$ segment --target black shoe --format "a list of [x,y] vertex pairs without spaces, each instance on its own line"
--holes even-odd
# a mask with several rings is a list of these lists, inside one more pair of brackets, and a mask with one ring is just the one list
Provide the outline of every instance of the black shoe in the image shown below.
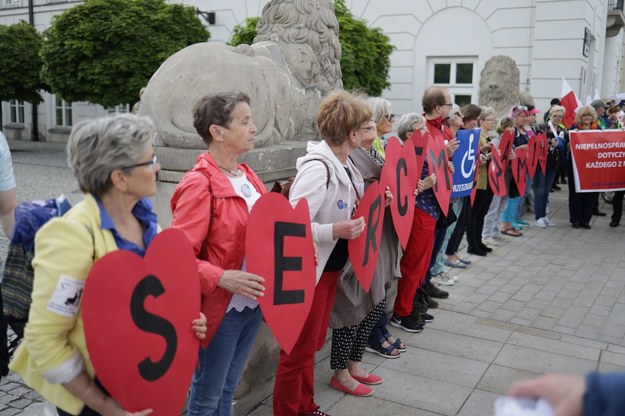
[[590,230],[591,228],[592,227],[588,224],[581,224],[581,226],[580,224],[581,228],[583,228],[587,230]]
[[423,289],[428,296],[435,298],[445,299],[449,297],[449,293],[440,289],[430,282],[428,283],[423,285]]
[[408,332],[417,333],[422,332],[424,327],[423,325],[419,323],[417,319],[410,317],[412,316],[399,317],[394,314],[393,315],[390,322],[392,326],[400,328]]
[[479,247],[480,249],[489,253],[493,251],[493,249],[489,247],[482,243],[480,243]]
[[424,313],[420,315],[422,319],[425,323],[429,323],[433,322],[434,318],[433,316],[427,313]]
[[486,256],[487,254],[488,253],[484,250],[480,248],[475,248],[471,247],[467,249],[467,253],[472,254],[480,256]]
[[619,222],[613,221],[612,220],[609,224],[610,227],[617,227],[619,226]]
[[604,212],[602,212],[598,209],[593,211],[593,215],[598,216],[605,216],[608,215]]
[[435,309],[439,307],[439,303],[431,297],[426,293],[424,291],[424,299],[429,309]]
[[579,229],[581,227],[579,223],[573,223],[572,226],[572,228]]
[[548,191],[551,193],[554,193],[555,192],[554,188],[552,188]]
[[553,191],[554,190],[560,191],[562,188],[556,184],[555,183],[552,187]]
[[[419,318],[428,311],[428,305],[426,299],[425,300],[426,294],[420,289],[418,289],[413,299],[413,304],[411,316],[414,318]],[[424,324],[426,321],[421,322]]]

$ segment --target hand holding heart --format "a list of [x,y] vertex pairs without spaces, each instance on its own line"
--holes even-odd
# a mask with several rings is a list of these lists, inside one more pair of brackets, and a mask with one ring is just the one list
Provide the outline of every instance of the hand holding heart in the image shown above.
[[262,284],[265,280],[264,278],[255,274],[245,272],[237,270],[225,270],[218,283],[218,286],[232,292],[254,300],[264,295],[265,288]]
[[365,226],[365,222],[363,217],[358,218],[340,221],[333,224],[332,231],[333,238],[341,238],[349,240],[356,238],[364,231]]

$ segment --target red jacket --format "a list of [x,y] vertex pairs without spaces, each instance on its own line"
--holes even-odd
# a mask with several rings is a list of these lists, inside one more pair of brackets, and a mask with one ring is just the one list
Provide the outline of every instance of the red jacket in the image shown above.
[[[232,296],[231,292],[217,286],[220,278],[225,270],[240,270],[244,259],[245,235],[249,215],[246,201],[235,193],[230,181],[222,172],[209,153],[204,153],[199,156],[193,169],[186,174],[176,188],[171,200],[171,209],[174,216],[170,227],[182,230],[193,246],[197,259],[202,295],[202,311],[207,317],[207,336],[201,346],[206,347],[216,332],[223,318]],[[240,163],[237,167],[245,172],[249,180],[260,194],[267,193],[266,189],[260,178],[246,165]]]

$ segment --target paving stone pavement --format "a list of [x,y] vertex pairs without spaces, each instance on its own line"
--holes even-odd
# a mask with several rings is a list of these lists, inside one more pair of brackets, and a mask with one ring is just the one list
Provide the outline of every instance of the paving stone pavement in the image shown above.
[[[592,230],[572,229],[568,223],[567,191],[550,194],[551,216],[558,226],[546,229],[530,226],[520,238],[510,238],[486,257],[468,256],[474,263],[465,270],[450,270],[460,278],[454,287],[449,287],[450,297],[440,302],[440,308],[430,311],[436,318],[421,334],[410,334],[393,327],[393,333],[408,343],[409,349],[398,360],[388,360],[366,352],[363,361],[366,368],[385,378],[385,383],[374,387],[374,396],[366,398],[355,398],[331,389],[328,384],[331,374],[329,359],[320,360],[316,369],[316,398],[322,410],[334,415],[368,415],[385,414],[427,416],[440,415],[476,416],[493,415],[493,401],[515,381],[549,372],[585,373],[589,371],[625,371],[625,227],[609,228],[609,217],[593,217]],[[49,198],[65,192],[72,203],[82,199],[65,164],[62,145],[46,143],[11,142],[20,200]],[[53,414],[52,408],[23,384],[17,375],[12,374],[0,383],[0,416]],[[249,416],[267,416],[272,414],[270,397]],[[6,251],[6,239],[0,240],[0,255]],[[523,217],[533,225],[533,215],[528,213]],[[602,210],[611,213],[610,205],[602,205]]]

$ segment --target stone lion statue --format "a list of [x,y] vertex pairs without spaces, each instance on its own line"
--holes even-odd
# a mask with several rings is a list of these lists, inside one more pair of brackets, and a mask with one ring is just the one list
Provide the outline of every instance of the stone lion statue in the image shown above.
[[497,118],[508,115],[511,107],[519,104],[519,99],[520,73],[515,61],[510,57],[502,55],[498,55],[489,59],[486,63],[480,75],[479,90],[479,105],[493,107],[496,111]]
[[142,94],[138,114],[149,116],[155,121],[159,144],[170,147],[204,149],[205,145],[193,127],[192,107],[199,98],[210,93],[229,91],[243,91],[250,95],[253,117],[258,130],[255,141],[256,147],[277,144],[284,140],[308,140],[317,136],[315,119],[319,104],[325,95],[332,90],[342,88],[340,65],[340,45],[338,39],[338,22],[334,13],[332,0],[273,0],[265,5],[258,27],[258,35],[252,45],[240,45],[234,48],[218,42],[209,42],[192,45],[170,56],[152,77]]

